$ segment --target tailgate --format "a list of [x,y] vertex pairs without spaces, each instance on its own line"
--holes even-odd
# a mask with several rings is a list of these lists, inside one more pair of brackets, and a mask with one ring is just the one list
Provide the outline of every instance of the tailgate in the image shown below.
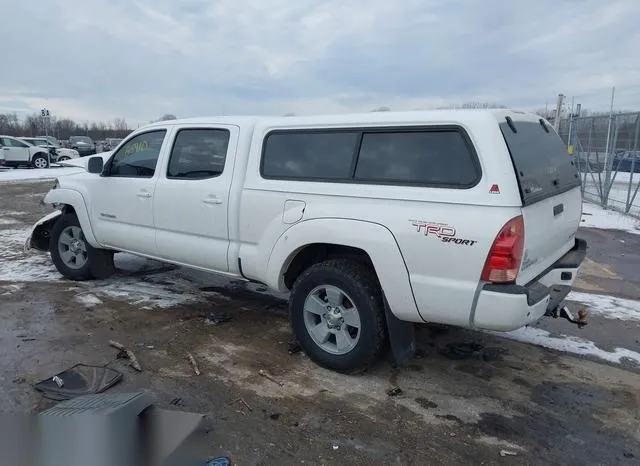
[[518,180],[523,207],[522,212],[525,229],[525,242],[522,263],[517,280],[518,284],[526,284],[538,276],[573,247],[581,216],[582,204],[579,175],[575,166],[568,154],[564,143],[555,131],[543,119],[518,121],[507,117],[507,121],[500,123],[500,128],[507,144]]
[[522,211],[525,228],[525,242],[522,263],[517,280],[518,284],[526,284],[538,276],[573,247],[575,242],[575,235],[580,222],[582,201],[580,186],[571,190],[524,207]]

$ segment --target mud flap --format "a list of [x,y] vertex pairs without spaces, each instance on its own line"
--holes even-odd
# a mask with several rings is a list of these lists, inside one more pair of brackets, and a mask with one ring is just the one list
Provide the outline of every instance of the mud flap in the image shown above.
[[384,304],[388,333],[392,356],[396,364],[401,365],[405,364],[414,357],[416,348],[415,339],[415,324],[412,322],[401,321],[392,312],[385,297]]
[[111,277],[116,271],[114,261],[114,253],[111,251],[94,248],[87,243],[87,252],[89,260],[89,268],[93,277],[98,280],[102,280]]

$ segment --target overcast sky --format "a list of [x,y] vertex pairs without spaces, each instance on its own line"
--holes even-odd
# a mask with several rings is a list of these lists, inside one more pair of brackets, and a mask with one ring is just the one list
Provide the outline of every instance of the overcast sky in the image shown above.
[[489,101],[519,108],[538,108],[553,104],[558,92],[577,96],[585,107],[607,108],[611,85],[617,88],[616,107],[640,109],[640,0],[396,0],[129,0],[6,0],[2,2],[0,94],[0,112],[15,111],[25,115],[46,105],[55,115],[83,120],[109,120],[121,116],[134,125],[170,112],[180,117],[233,113],[305,113],[359,111],[385,105],[398,110],[435,107],[472,100]]

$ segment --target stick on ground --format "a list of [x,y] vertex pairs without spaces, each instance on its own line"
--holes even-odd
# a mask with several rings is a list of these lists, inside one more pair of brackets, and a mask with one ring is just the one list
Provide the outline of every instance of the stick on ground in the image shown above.
[[200,371],[196,361],[192,354],[188,352],[187,354],[187,358],[190,362],[194,370],[195,374],[195,375],[199,376],[201,373],[201,371]]
[[134,353],[130,350],[120,343],[109,339],[109,345],[125,353],[128,360],[129,358],[130,366],[137,371],[141,373],[142,369]]

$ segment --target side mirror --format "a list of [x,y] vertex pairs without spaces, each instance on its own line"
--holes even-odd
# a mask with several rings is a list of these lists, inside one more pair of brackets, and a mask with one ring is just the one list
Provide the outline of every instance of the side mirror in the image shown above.
[[100,174],[103,172],[104,166],[104,162],[102,158],[103,157],[91,157],[88,161],[88,172],[94,174]]

